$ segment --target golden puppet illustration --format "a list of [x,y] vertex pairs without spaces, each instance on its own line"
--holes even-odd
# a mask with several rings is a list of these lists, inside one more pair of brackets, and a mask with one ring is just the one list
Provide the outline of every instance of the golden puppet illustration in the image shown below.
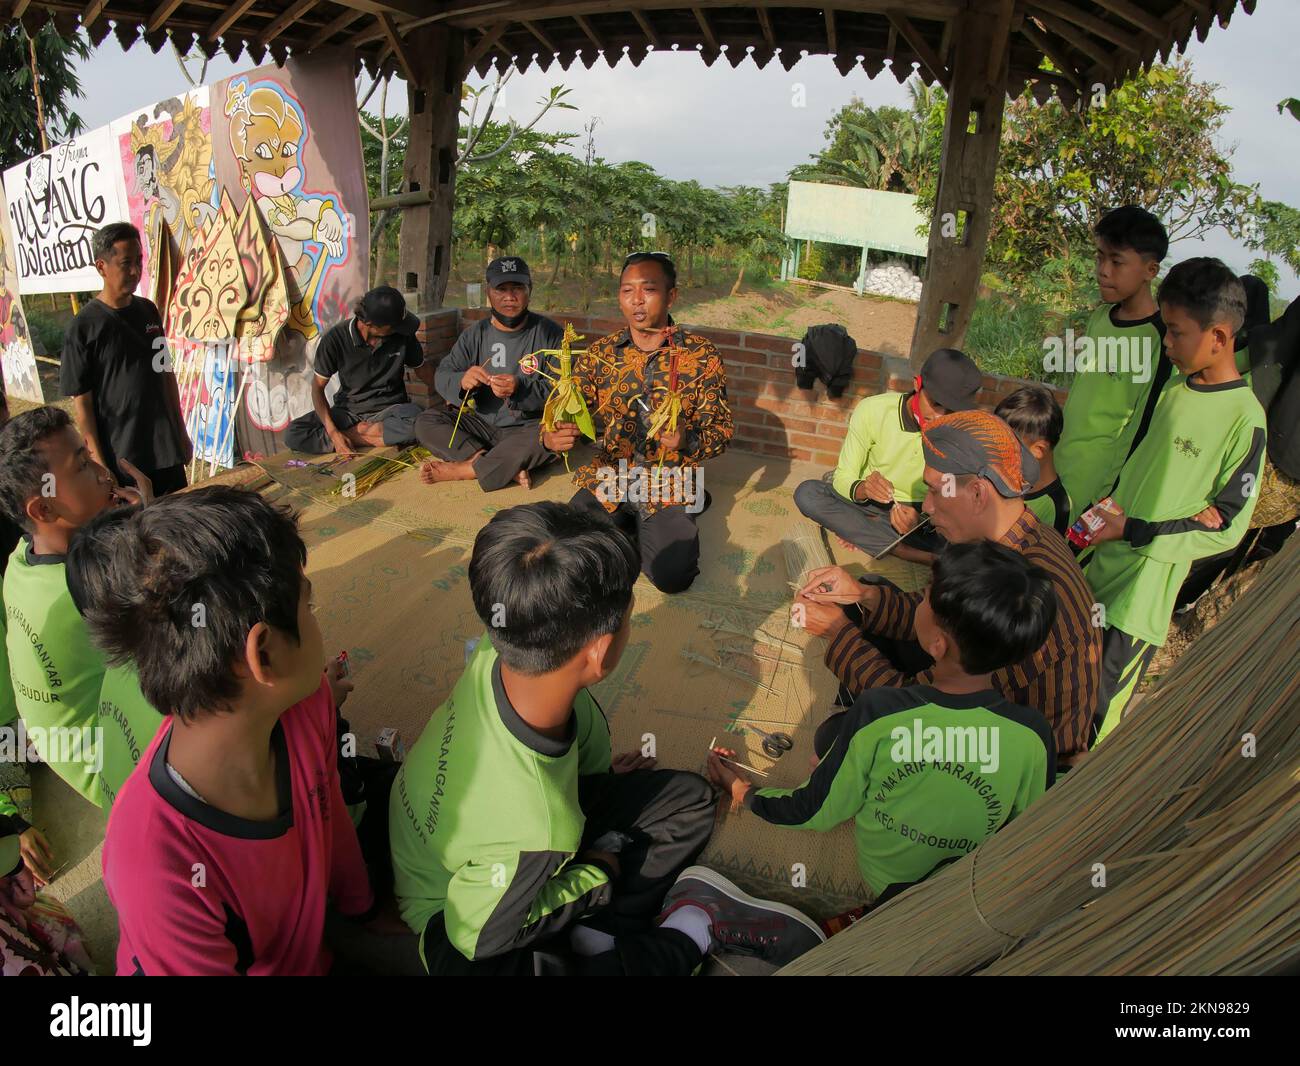
[[337,195],[315,195],[306,191],[302,149],[309,132],[301,108],[284,87],[272,81],[250,84],[245,77],[229,82],[224,112],[229,118],[229,140],[240,170],[243,187],[254,200],[285,258],[290,301],[287,327],[309,340],[317,334],[315,306],[326,269],[348,258],[348,238]]
[[[211,202],[214,182],[211,172],[211,145],[208,131],[203,128],[203,109],[192,94],[184,98],[171,98],[153,106],[153,119],[170,116],[170,130],[159,123],[150,125],[145,114],[139,115],[131,125],[130,146],[133,163],[135,192],[143,200],[145,212],[143,229],[147,240],[160,230],[159,219],[164,220],[180,251],[188,248],[194,233],[215,212]],[[147,247],[150,256],[155,250]]]

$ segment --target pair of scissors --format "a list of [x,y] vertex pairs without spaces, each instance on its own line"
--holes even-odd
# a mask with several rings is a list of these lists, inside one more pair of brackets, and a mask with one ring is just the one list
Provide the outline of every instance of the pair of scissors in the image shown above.
[[793,741],[789,734],[782,732],[775,732],[769,733],[754,726],[748,722],[744,722],[745,729],[752,731],[764,738],[761,745],[765,754],[773,759],[778,759],[786,752],[793,749]]

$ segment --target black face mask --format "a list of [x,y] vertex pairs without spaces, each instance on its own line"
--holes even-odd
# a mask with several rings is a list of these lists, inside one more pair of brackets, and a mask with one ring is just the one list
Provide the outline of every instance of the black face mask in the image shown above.
[[508,317],[503,315],[494,307],[491,310],[492,317],[503,325],[508,329],[514,329],[523,323],[528,316],[529,312],[527,308],[517,315]]

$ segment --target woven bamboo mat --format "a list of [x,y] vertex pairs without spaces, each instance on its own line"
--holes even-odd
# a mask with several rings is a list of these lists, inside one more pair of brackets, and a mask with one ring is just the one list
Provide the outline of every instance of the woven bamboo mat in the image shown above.
[[[771,772],[764,784],[793,788],[806,778],[814,729],[830,711],[835,685],[821,661],[822,642],[791,626],[785,539],[817,532],[794,508],[792,490],[803,479],[820,475],[818,468],[732,452],[707,465],[704,480],[713,502],[701,519],[702,573],[687,594],[664,597],[643,578],[637,584],[631,639],[618,671],[595,690],[610,721],[615,751],[638,749],[652,736],[661,766],[702,771],[708,742],[715,736],[745,754],[745,762]],[[467,642],[484,631],[473,610],[466,574],[474,535],[496,510],[540,499],[567,500],[574,490],[561,464],[548,468],[529,491],[514,487],[487,495],[471,482],[425,487],[411,469],[356,499],[331,494],[337,476],[360,463],[337,467],[332,475],[284,465],[289,455],[262,464],[273,482],[263,493],[299,509],[317,610],[329,651],[348,649],[357,689],[344,709],[365,750],[381,727],[396,727],[410,746],[460,676]],[[816,915],[840,912],[864,899],[849,825],[823,835],[769,827],[746,813],[723,814],[703,860],[754,892],[785,899]],[[744,718],[766,731],[789,731],[796,745],[776,763],[762,754],[761,737],[744,729]],[[878,568],[904,587],[917,587],[916,567],[884,563]],[[860,568],[867,557],[851,555],[846,564]]]

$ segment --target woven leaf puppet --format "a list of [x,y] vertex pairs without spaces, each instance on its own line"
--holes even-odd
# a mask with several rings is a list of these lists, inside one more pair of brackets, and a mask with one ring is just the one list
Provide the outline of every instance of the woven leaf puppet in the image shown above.
[[[594,441],[596,436],[594,422],[579,385],[573,375],[573,356],[572,345],[583,338],[566,322],[560,349],[542,349],[520,359],[520,370],[526,374],[538,373],[552,382],[552,387],[544,406],[541,421],[543,432],[553,432],[559,423],[574,423],[583,435]],[[537,356],[555,356],[558,364],[557,373],[553,376],[540,368]],[[567,452],[563,456],[566,468],[570,470]]]
[[683,350],[673,346],[672,342],[676,327],[667,327],[669,346],[669,368],[667,389],[652,413],[647,426],[647,438],[656,439],[664,432],[673,433],[677,431],[679,420],[683,413],[684,403],[679,381],[679,360]]

